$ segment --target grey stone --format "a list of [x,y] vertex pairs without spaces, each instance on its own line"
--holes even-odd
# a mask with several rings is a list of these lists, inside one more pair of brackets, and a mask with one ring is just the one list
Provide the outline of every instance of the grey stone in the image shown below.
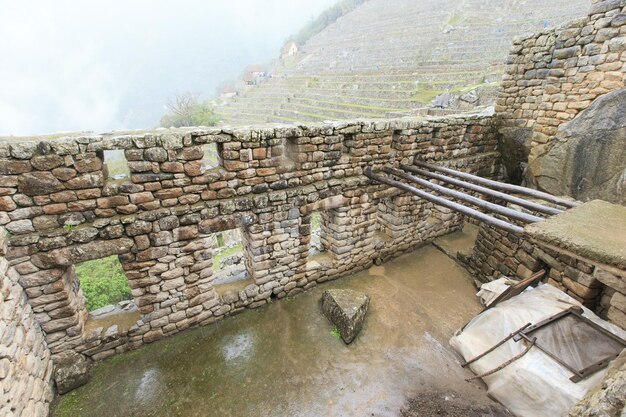
[[89,314],[95,317],[104,315],[112,312],[116,309],[114,305],[107,305],[91,312]]
[[20,192],[29,196],[42,195],[47,195],[64,189],[63,185],[51,172],[34,172],[32,173],[23,173],[18,179],[18,189]]
[[432,105],[435,107],[440,108],[448,108],[450,104],[451,95],[452,94],[447,92],[438,96],[432,101]]
[[603,381],[590,390],[584,398],[570,410],[569,417],[583,417],[592,416],[603,417],[622,416],[626,407],[626,402],[624,394],[626,391],[626,350],[613,362],[606,375]]
[[568,195],[581,200],[601,199],[620,204],[626,203],[626,133],[626,88],[622,88],[599,98],[573,120],[561,126],[554,140],[545,152],[529,162],[527,178],[540,189],[555,195]]
[[90,368],[88,360],[82,355],[70,350],[56,355],[53,359],[55,365],[54,378],[59,394],[64,394],[85,384],[89,381],[90,377],[89,372]]
[[334,289],[324,291],[321,301],[321,306],[323,314],[336,326],[343,340],[346,344],[350,344],[356,337],[362,328],[369,305],[370,300],[367,295],[353,290]]

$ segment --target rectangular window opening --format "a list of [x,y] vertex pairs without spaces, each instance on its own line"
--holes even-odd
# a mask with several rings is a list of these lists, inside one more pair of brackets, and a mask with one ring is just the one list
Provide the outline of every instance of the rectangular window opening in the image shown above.
[[117,255],[83,262],[75,266],[75,270],[89,315],[86,327],[87,331],[102,327],[105,332],[111,325],[117,325],[119,332],[126,331],[139,320],[141,316],[133,299],[130,286],[119,259]]
[[342,155],[350,155],[355,144],[354,135],[352,134],[346,134],[343,139],[342,144]]
[[320,212],[313,212],[310,217],[311,217],[311,236],[309,246],[309,255],[312,256],[321,255],[327,253],[328,249],[328,243],[326,235],[326,231],[324,225],[325,220],[323,214]]
[[392,202],[390,198],[384,198],[378,204],[376,215],[376,224],[377,230],[375,234],[375,240],[379,242],[386,242],[393,239],[393,229],[394,225],[392,221],[397,220],[393,214]]
[[213,277],[213,285],[233,284],[250,279],[246,261],[244,243],[240,229],[232,229],[226,231],[218,232],[211,235],[213,242]]
[[204,155],[202,161],[204,171],[220,167],[220,156],[221,144],[215,143],[209,143],[202,146],[202,148]]
[[103,153],[103,159],[105,170],[107,180],[120,180],[130,178],[130,171],[124,150],[105,150]]

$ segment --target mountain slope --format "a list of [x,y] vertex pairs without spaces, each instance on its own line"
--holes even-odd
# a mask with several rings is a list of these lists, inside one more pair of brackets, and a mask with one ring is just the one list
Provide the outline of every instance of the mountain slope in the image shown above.
[[275,65],[269,78],[259,79],[256,85],[246,86],[240,94],[215,110],[222,124],[243,124],[273,122],[315,121],[398,115],[422,107],[444,91],[465,91],[481,85],[496,85],[501,76],[512,40],[517,35],[541,30],[545,27],[559,25],[585,14],[590,4],[589,0],[445,0],[369,0],[333,23],[302,46],[297,55]]

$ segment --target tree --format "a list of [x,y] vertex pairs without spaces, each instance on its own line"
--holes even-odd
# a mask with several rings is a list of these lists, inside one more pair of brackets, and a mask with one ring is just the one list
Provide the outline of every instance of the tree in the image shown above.
[[216,124],[218,120],[214,113],[212,108],[208,102],[199,102],[197,97],[190,93],[184,93],[176,96],[172,99],[168,100],[167,105],[168,113],[162,117],[160,123],[162,127],[177,127],[200,126],[212,126]]

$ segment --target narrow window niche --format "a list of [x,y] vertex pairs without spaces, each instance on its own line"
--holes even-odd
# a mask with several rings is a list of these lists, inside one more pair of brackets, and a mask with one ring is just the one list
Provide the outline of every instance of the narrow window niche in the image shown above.
[[309,246],[309,256],[315,256],[327,254],[329,245],[326,236],[325,220],[322,212],[317,211],[310,214],[311,222],[311,236]]
[[202,148],[204,155],[202,161],[202,166],[205,171],[213,169],[220,167],[220,161],[219,144],[214,143],[203,144]]
[[250,279],[250,275],[248,271],[242,234],[240,229],[233,229],[225,231],[218,232],[211,235],[213,250],[213,285],[222,287],[222,289],[233,286],[239,286],[239,283],[244,282]]
[[342,143],[342,156],[348,156],[352,155],[352,151],[355,145],[355,141],[354,134],[345,134]]
[[391,198],[386,198],[379,201],[376,212],[376,221],[377,229],[374,238],[374,244],[375,248],[379,248],[379,245],[384,244],[393,240],[393,230],[396,225],[395,222],[398,222],[398,218],[394,214],[394,206]]
[[76,265],[75,270],[89,315],[86,326],[87,331],[101,328],[104,333],[115,324],[119,333],[125,332],[139,320],[141,316],[133,299],[127,278],[117,255],[107,257],[84,262]]
[[105,168],[106,180],[121,180],[130,178],[130,171],[124,150],[105,150],[103,153],[103,160]]

